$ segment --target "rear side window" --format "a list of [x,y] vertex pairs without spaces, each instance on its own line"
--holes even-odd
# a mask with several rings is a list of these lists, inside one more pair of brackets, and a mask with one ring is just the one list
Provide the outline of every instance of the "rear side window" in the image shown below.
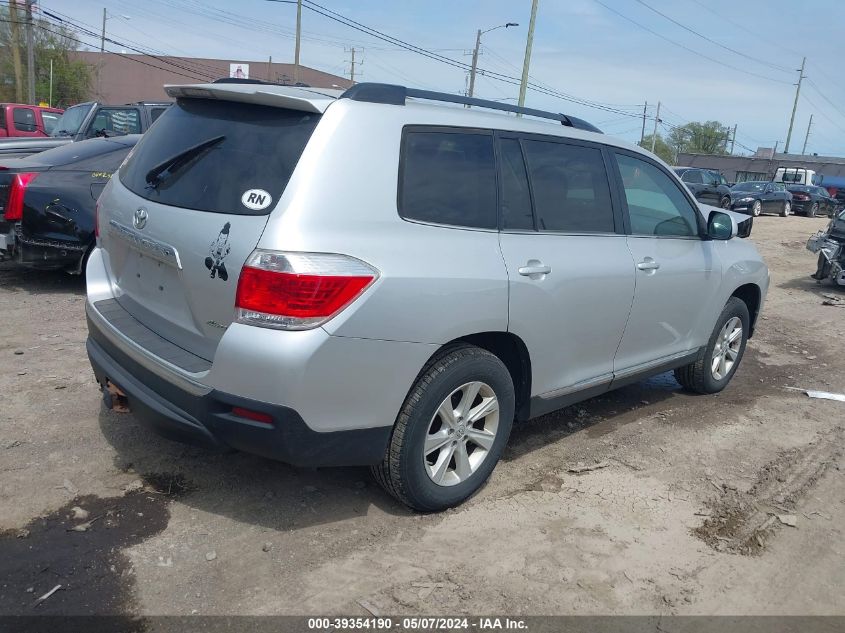
[[492,229],[497,227],[495,166],[492,134],[460,132],[422,131],[411,129],[404,133],[398,206],[401,218],[457,226]]
[[13,122],[16,130],[26,132],[33,132],[37,131],[37,126],[34,111],[28,108],[13,108]]
[[180,99],[163,114],[137,145],[129,160],[119,173],[121,182],[133,192],[149,200],[168,205],[218,213],[249,215],[264,215],[269,213],[282,194],[304,149],[320,118],[318,114],[259,105],[200,99]]
[[150,112],[151,122],[155,122],[165,111],[167,108],[159,107],[157,108],[152,108]]
[[584,232],[614,232],[614,223],[608,179],[601,151],[595,148],[556,142],[527,140],[523,143],[539,230],[546,231],[579,233]]
[[682,180],[687,183],[700,184],[703,182],[701,172],[697,170],[689,170],[683,174]]
[[534,230],[534,225],[529,187],[524,161],[519,141],[515,139],[505,138],[500,143],[501,171],[501,181],[502,196],[501,201],[503,228],[507,230]]

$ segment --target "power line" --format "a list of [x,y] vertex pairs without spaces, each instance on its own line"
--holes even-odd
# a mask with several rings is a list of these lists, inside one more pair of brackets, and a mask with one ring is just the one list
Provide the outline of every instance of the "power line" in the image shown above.
[[791,70],[754,57],[742,52],[722,44],[717,41],[702,34],[663,13],[645,2],[644,0],[635,0],[640,4],[655,13],[683,29],[710,43],[730,52],[761,64],[783,72],[792,72]]
[[817,85],[809,78],[807,78],[807,81],[822,98],[838,113],[845,118],[845,112],[839,109],[839,107],[823,93],[821,91]]
[[609,6],[600,0],[592,0],[614,14],[646,31],[670,43],[696,55],[697,56],[733,70],[746,74],[770,81],[779,83],[790,84],[791,82],[770,77],[739,68],[703,54],[689,47],[663,35],[623,14]]

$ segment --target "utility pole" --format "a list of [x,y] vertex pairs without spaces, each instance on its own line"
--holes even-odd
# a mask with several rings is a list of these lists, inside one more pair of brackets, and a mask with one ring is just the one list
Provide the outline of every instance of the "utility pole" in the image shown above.
[[295,49],[294,72],[294,84],[300,83],[300,48],[301,26],[302,0],[297,0],[296,30]]
[[267,77],[268,81],[272,82],[272,55],[270,55],[268,60],[267,71]]
[[736,137],[736,135],[738,124],[735,124],[732,135],[731,136],[731,142],[730,155],[733,155]]
[[647,114],[647,109],[648,105],[646,100],[644,107],[642,121],[642,126],[640,144],[641,146],[644,141],[644,137],[646,124]]
[[48,106],[52,108],[53,85],[53,60],[51,57],[50,62],[50,68],[49,89],[49,93]]
[[802,80],[804,77],[804,71],[806,60],[806,56],[802,60],[802,64],[799,73],[799,78],[796,90],[794,103],[790,120],[789,128],[786,140],[784,153],[789,153],[789,148],[793,126],[797,108]]
[[23,79],[20,48],[20,36],[19,21],[16,0],[10,0],[9,8],[10,16],[11,46],[15,79],[15,98],[18,103],[23,102]]
[[810,116],[806,134],[801,154],[803,155],[805,154],[809,136],[813,121],[813,113]]
[[103,10],[102,23],[101,40],[101,44],[100,53],[104,53],[105,34],[106,30],[107,10],[104,6]]
[[350,80],[354,85],[355,81],[355,66],[356,62],[355,58],[355,54],[356,50],[353,46],[351,49],[350,76]]
[[655,149],[657,130],[658,123],[659,121],[659,117],[661,104],[662,103],[658,102],[656,111],[654,127],[652,138],[651,147],[651,152],[654,153]]
[[32,5],[34,0],[26,0],[26,12],[27,22],[26,26],[27,30],[26,34],[27,38],[27,56],[28,78],[28,103],[35,104],[35,69],[34,54],[33,31]]
[[473,51],[470,76],[469,79],[469,87],[467,93],[467,97],[473,97],[478,57],[479,53],[482,31],[478,28],[475,47]]
[[[539,0],[532,0],[532,6],[525,51],[523,68],[520,85],[518,104],[521,108],[524,106],[528,80],[531,53],[533,44],[534,32]],[[519,113],[517,116],[521,116]]]

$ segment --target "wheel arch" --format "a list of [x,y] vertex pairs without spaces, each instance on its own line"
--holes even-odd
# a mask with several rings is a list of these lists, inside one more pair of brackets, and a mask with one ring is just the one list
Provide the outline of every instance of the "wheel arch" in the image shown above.
[[517,421],[526,421],[529,417],[531,389],[531,360],[527,347],[520,337],[512,333],[501,331],[486,331],[465,335],[454,339],[441,346],[426,363],[426,367],[436,358],[456,347],[463,345],[471,345],[484,349],[498,357],[507,368],[513,381],[515,394],[515,417]]
[[748,309],[750,320],[749,339],[753,336],[762,300],[762,292],[759,286],[754,283],[747,283],[735,289],[730,297],[737,297],[745,303]]

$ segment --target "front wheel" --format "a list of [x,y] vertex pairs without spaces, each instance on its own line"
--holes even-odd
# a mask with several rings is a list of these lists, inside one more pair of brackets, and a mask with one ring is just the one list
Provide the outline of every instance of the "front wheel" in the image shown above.
[[754,217],[760,216],[762,209],[762,204],[760,200],[755,200],[752,205],[751,212]]
[[384,489],[404,504],[418,511],[439,511],[458,505],[477,491],[489,477],[500,457],[510,434],[515,408],[515,395],[511,375],[500,359],[488,351],[472,346],[463,346],[449,350],[430,361],[411,389],[397,418],[386,454],[381,464],[373,468],[373,474]]
[[723,209],[729,210],[731,206],[731,200],[730,196],[726,196],[721,199],[719,207]]
[[695,362],[674,371],[675,378],[684,388],[698,393],[707,394],[717,393],[726,387],[735,373],[744,354],[749,330],[750,318],[746,304],[737,297],[731,297],[719,317],[703,354]]
[[791,202],[789,201],[785,201],[783,205],[783,207],[780,213],[781,217],[787,217],[790,215],[791,211]]

